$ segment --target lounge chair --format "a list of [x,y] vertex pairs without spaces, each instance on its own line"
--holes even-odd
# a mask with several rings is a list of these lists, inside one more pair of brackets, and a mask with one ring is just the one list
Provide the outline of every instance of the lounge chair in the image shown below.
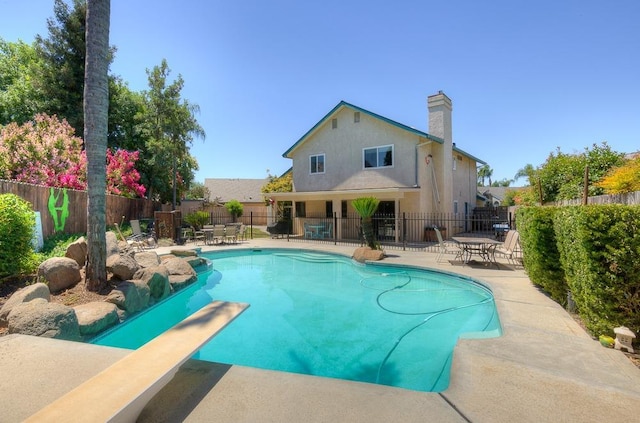
[[465,252],[458,246],[444,241],[442,235],[440,231],[437,227],[432,228],[436,234],[438,240],[439,246],[438,255],[436,259],[436,262],[440,263],[445,254],[455,253],[455,259],[462,258]]
[[138,236],[134,235],[127,237],[123,235],[119,226],[118,223],[114,223],[117,233],[123,241],[127,243],[130,246],[139,250],[144,250],[146,247],[144,239]]
[[155,240],[151,234],[144,232],[142,232],[139,220],[131,220],[130,224],[133,233],[132,237],[143,244],[145,248],[154,248],[158,245]]

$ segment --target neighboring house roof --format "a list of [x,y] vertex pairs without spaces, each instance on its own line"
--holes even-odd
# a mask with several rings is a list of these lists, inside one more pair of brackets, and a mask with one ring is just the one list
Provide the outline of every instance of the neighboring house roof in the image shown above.
[[498,187],[489,186],[485,187],[478,187],[479,194],[485,201],[490,197],[496,200],[501,201],[504,199],[507,191],[519,191],[524,189],[527,187]]
[[263,196],[261,189],[264,185],[268,183],[268,179],[247,179],[231,178],[227,179],[223,178],[205,178],[204,186],[210,191],[210,200],[212,201],[217,198],[223,203],[227,202],[231,200],[236,200],[242,203],[253,202],[263,202]]

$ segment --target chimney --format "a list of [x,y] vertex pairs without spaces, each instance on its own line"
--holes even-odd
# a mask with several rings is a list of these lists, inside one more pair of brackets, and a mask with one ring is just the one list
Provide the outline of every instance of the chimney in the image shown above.
[[447,144],[452,143],[452,104],[450,99],[440,90],[438,94],[432,95],[428,97],[429,127],[429,134],[444,139]]
[[452,102],[441,90],[436,94],[428,97],[428,106],[429,134],[444,139],[443,147],[433,150],[435,171],[438,188],[440,195],[440,203],[437,211],[450,213],[454,210],[453,201],[453,154],[452,131]]

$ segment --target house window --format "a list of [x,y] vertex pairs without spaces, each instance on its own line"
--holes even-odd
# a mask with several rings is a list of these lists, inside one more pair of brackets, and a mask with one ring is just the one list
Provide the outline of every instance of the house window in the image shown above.
[[386,145],[388,146],[383,146],[363,149],[363,158],[364,168],[368,168],[393,167],[393,145]]
[[314,155],[310,156],[310,173],[313,174],[320,174],[325,172],[325,156],[324,154],[320,154],[318,155]]
[[332,121],[332,129],[336,129],[338,125],[338,123],[337,118],[333,118]]
[[304,202],[296,202],[295,205],[295,209],[296,217],[306,217],[306,203]]
[[457,158],[454,157],[453,160],[453,169],[454,171],[457,170]]
[[343,200],[341,202],[341,216],[342,218],[346,218],[347,216],[348,208],[347,201]]
[[360,122],[360,113],[361,112],[357,111],[355,112],[354,113],[354,123],[356,123]]
[[325,215],[328,219],[329,218],[333,217],[333,202],[331,201],[326,201],[325,206]]

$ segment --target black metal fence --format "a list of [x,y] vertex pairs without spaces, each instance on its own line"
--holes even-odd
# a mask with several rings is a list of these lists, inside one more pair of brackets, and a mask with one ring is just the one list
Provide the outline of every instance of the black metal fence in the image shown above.
[[[454,236],[500,237],[509,229],[515,228],[515,221],[506,207],[476,209],[469,215],[438,213],[403,213],[397,216],[378,214],[372,218],[374,236],[384,249],[411,250],[428,250],[436,252],[438,248],[438,241],[434,227],[438,228],[444,239]],[[286,225],[279,225],[279,228],[286,227],[285,232],[276,235],[291,242],[324,243],[338,245],[363,245],[362,228],[362,220],[358,214],[339,215],[335,212],[332,216],[320,215],[309,215],[287,219],[271,217],[267,221],[273,223],[285,221]],[[251,213],[239,219],[247,226],[256,226],[255,221],[265,222],[265,216]],[[211,224],[222,224],[230,222],[230,217],[211,213]]]

